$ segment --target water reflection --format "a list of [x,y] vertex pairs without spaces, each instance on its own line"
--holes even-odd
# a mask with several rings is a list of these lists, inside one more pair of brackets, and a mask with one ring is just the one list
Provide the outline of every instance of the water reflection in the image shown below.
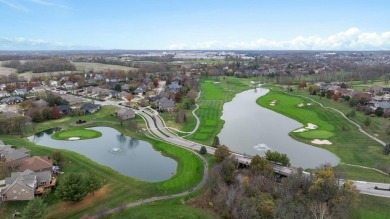
[[71,141],[62,141],[51,139],[50,135],[61,129],[53,129],[38,133],[36,135],[28,137],[29,140],[37,144],[55,148],[66,149],[71,150],[84,155],[100,164],[108,166],[117,171],[123,174],[143,180],[153,182],[161,181],[169,179],[176,170],[177,166],[177,162],[170,158],[164,156],[159,152],[154,150],[152,145],[147,142],[131,138],[120,133],[116,130],[108,127],[96,127],[91,129],[101,132],[103,135],[98,138],[85,140]]
[[225,103],[223,109],[223,114],[221,117],[225,122],[222,130],[218,135],[221,143],[227,145],[230,149],[234,151],[251,155],[259,154],[263,156],[268,149],[287,154],[290,157],[292,166],[299,166],[305,168],[315,168],[322,164],[327,163],[335,165],[339,162],[339,158],[329,151],[299,142],[290,137],[288,133],[297,128],[303,126],[296,121],[275,112],[259,106],[255,101],[260,97],[266,94],[269,90],[257,87],[256,91],[249,90],[236,95],[231,102]]

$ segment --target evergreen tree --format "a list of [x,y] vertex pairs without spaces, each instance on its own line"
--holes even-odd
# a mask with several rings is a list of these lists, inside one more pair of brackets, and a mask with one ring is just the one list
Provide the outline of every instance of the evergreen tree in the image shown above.
[[27,205],[24,209],[22,215],[23,218],[30,219],[38,219],[43,218],[43,217],[46,212],[46,203],[45,205],[42,198],[34,198],[33,200],[29,201]]

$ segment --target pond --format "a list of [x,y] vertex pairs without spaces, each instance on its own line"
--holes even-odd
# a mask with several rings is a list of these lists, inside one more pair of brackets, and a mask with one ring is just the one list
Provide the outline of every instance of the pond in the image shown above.
[[314,168],[325,163],[329,163],[336,166],[340,160],[337,156],[327,150],[299,142],[290,137],[288,133],[304,125],[283,115],[257,105],[256,100],[265,94],[270,90],[262,88],[257,88],[257,90],[252,89],[238,94],[234,97],[232,101],[224,104],[223,113],[221,119],[225,121],[224,126],[218,136],[221,143],[226,145],[233,151],[250,155],[264,155],[267,149],[287,154],[289,156],[292,166],[307,168]]
[[29,140],[37,144],[53,148],[66,149],[82,154],[98,163],[109,167],[125,175],[146,181],[153,182],[163,181],[169,179],[176,173],[177,163],[176,161],[163,155],[154,149],[150,143],[132,138],[124,135],[112,128],[106,127],[89,128],[103,133],[101,137],[93,139],[73,141],[67,141],[50,139],[52,138],[49,136],[60,129],[52,129],[35,134],[34,136],[28,137]]

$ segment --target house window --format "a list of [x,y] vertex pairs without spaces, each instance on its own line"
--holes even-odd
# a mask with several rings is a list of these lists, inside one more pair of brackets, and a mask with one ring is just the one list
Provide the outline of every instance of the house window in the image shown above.
[[24,190],[26,189],[21,189],[22,192],[26,191]]
[[14,196],[15,201],[17,198],[17,196]]
[[17,193],[17,191],[15,190],[13,190],[13,193]]

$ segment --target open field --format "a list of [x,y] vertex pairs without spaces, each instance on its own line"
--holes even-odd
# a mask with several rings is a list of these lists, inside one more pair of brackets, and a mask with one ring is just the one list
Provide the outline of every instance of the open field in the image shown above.
[[361,202],[358,211],[360,214],[361,218],[366,219],[386,219],[390,218],[390,207],[389,209],[390,203],[390,199],[386,198],[376,197],[365,195],[361,195],[360,198]]
[[[48,212],[47,217],[54,218],[78,218],[96,213],[100,210],[114,207],[138,200],[155,196],[173,194],[187,190],[191,188],[201,180],[203,172],[203,167],[202,163],[198,157],[187,150],[153,140],[147,139],[142,135],[131,131],[126,126],[120,126],[118,121],[109,114],[116,108],[110,107],[103,107],[103,109],[94,115],[87,115],[79,117],[66,117],[62,119],[46,122],[39,124],[35,127],[36,132],[55,127],[70,127],[74,125],[73,122],[78,119],[87,120],[87,123],[82,127],[99,126],[106,126],[114,128],[126,135],[130,135],[139,139],[149,141],[155,149],[168,156],[174,159],[178,162],[178,167],[175,175],[170,179],[162,182],[152,183],[142,181],[122,175],[110,168],[100,165],[86,157],[77,153],[71,151],[54,149],[33,144],[24,138],[12,136],[1,136],[0,139],[9,144],[30,149],[32,155],[49,155],[55,151],[61,151],[65,159],[65,164],[62,170],[66,173],[73,172],[93,174],[101,178],[105,179],[106,185],[99,194],[79,203],[71,204],[61,202],[53,193],[45,200],[48,204]],[[14,210],[21,211],[27,202],[9,202],[4,204],[0,211],[2,218],[11,218]],[[59,183],[61,183],[61,176],[59,176]]]
[[17,72],[16,69],[12,68],[3,67],[2,64],[1,60],[0,63],[0,76],[9,76],[7,75],[13,74]]
[[[293,138],[312,145],[311,140],[317,138],[324,138],[333,143],[328,146],[320,145],[314,145],[328,150],[337,155],[341,160],[341,162],[371,167],[375,167],[376,163],[390,163],[390,157],[382,154],[383,146],[359,132],[355,126],[346,120],[339,114],[329,109],[324,109],[308,100],[287,94],[280,91],[271,90],[268,94],[258,99],[257,103],[262,106],[287,116],[304,124],[311,123],[318,125],[318,129],[304,132],[289,132]],[[364,169],[358,168],[346,168],[348,174],[355,177],[363,175],[366,171],[370,173],[364,176],[365,180],[371,181],[390,182],[390,177],[386,176],[379,178],[376,177],[380,175]],[[278,101],[275,106],[270,106],[269,103],[274,100]],[[304,106],[300,107],[297,105],[304,102]],[[307,105],[308,102],[312,105]]]
[[69,140],[67,139],[72,138],[76,137],[80,139],[80,140],[96,138],[102,136],[102,133],[97,131],[88,129],[80,128],[75,128],[73,129],[63,130],[55,133],[51,135],[52,140],[53,139],[60,140]]
[[83,72],[83,71],[87,72],[91,70],[95,71],[96,72],[104,72],[108,70],[122,70],[127,72],[128,71],[136,71],[137,69],[135,68],[117,65],[113,65],[97,63],[83,62],[72,62],[76,67],[77,71],[79,71]]
[[220,131],[223,127],[224,121],[220,119],[222,112],[223,108],[223,104],[232,100],[232,98],[238,93],[250,89],[254,87],[254,85],[250,83],[251,79],[242,79],[231,77],[220,77],[220,80],[213,80],[214,78],[203,79],[201,82],[202,94],[198,101],[198,103],[200,106],[196,113],[200,120],[200,127],[196,133],[188,137],[188,139],[197,142],[208,145],[211,145],[214,138]]

